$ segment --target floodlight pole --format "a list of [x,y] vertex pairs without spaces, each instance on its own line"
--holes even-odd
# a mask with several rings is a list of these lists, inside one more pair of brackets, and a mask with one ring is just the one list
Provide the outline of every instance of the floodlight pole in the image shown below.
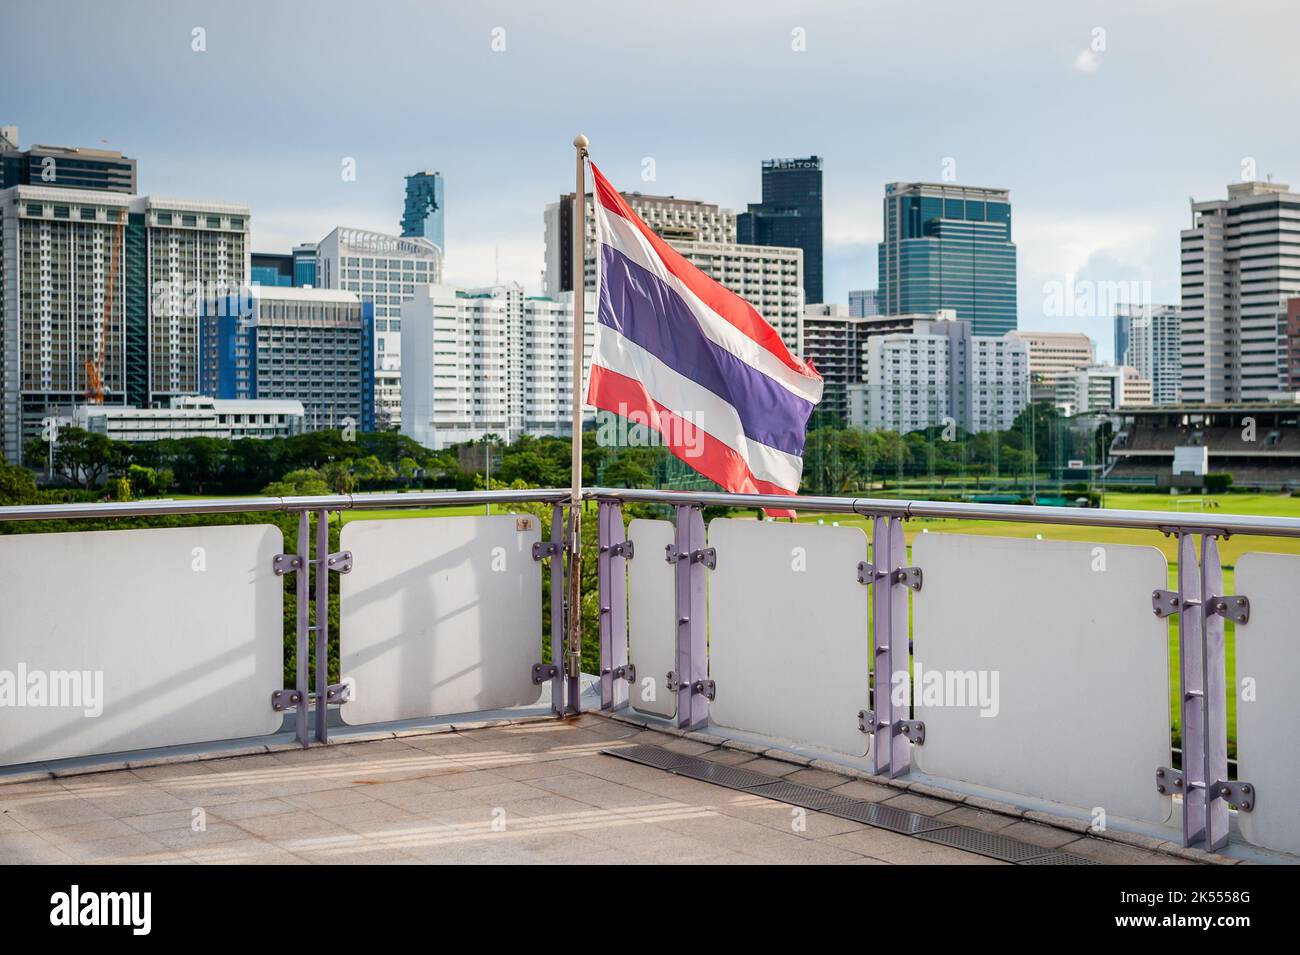
[[567,647],[568,708],[572,712],[580,712],[580,669],[582,640],[581,617],[581,566],[582,444],[583,364],[585,345],[585,251],[586,228],[585,207],[585,165],[589,140],[580,133],[573,141],[576,153],[576,184],[573,208],[573,244],[572,267],[574,299],[573,367],[572,374],[572,476],[569,531],[569,609]]

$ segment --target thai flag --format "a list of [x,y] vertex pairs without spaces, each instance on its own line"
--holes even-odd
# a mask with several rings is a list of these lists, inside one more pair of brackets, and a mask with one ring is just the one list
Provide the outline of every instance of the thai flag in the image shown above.
[[600,276],[596,333],[587,400],[594,407],[646,423],[657,432],[674,455],[731,493],[798,494],[807,421],[823,390],[823,379],[810,365],[791,354],[777,332],[744,300],[686,261],[640,219],[593,163],[595,214]]

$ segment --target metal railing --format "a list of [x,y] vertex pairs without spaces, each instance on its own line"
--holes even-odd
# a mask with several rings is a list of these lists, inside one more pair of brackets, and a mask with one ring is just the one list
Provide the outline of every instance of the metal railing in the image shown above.
[[[908,667],[908,599],[920,585],[924,568],[909,568],[901,527],[910,519],[950,519],[1147,530],[1177,538],[1179,588],[1152,592],[1152,610],[1159,617],[1178,614],[1179,679],[1184,753],[1182,770],[1161,766],[1160,785],[1182,795],[1183,842],[1218,849],[1228,840],[1229,803],[1247,810],[1251,800],[1228,774],[1226,689],[1220,676],[1225,668],[1224,620],[1242,620],[1221,590],[1222,571],[1216,541],[1238,535],[1300,538],[1300,519],[1243,515],[1114,510],[860,498],[764,495],[591,488],[583,493],[599,510],[597,567],[600,647],[600,700],[605,711],[624,707],[637,672],[628,658],[627,561],[634,556],[622,514],[627,503],[670,507],[676,531],[666,557],[674,572],[675,668],[667,677],[669,690],[677,696],[676,724],[686,730],[707,727],[715,686],[709,674],[706,572],[719,558],[706,543],[703,508],[764,509],[859,516],[871,519],[872,561],[859,568],[859,580],[874,587],[874,674],[891,674]],[[331,573],[348,573],[351,554],[329,554],[329,517],[338,511],[420,509],[477,505],[550,504],[553,532],[534,559],[552,558],[550,639],[552,664],[540,674],[551,679],[551,709],[556,715],[579,710],[577,676],[566,663],[566,534],[567,488],[487,491],[359,494],[0,507],[0,523],[261,513],[298,514],[296,553],[279,556],[276,573],[297,573],[296,684],[280,698],[284,710],[295,708],[297,740],[307,746],[313,707],[316,741],[328,741],[327,706],[347,702],[348,687],[328,684],[328,603]],[[911,772],[911,748],[924,733],[907,711],[877,692],[872,708],[861,713],[862,730],[872,738],[876,772],[896,776]],[[309,572],[315,574],[316,626],[311,625]],[[315,639],[315,693],[308,674],[309,645]],[[310,520],[317,518],[315,558],[311,555]]]

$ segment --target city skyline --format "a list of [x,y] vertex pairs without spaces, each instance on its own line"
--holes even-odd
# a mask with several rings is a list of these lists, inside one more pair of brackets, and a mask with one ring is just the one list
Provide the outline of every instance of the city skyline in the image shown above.
[[[134,16],[66,2],[67,18],[20,7],[0,44],[0,84],[14,95],[2,121],[20,126],[23,143],[107,146],[139,161],[140,193],[193,196],[248,204],[253,210],[252,249],[279,253],[343,226],[395,233],[401,216],[405,175],[436,167],[448,182],[447,282],[465,286],[490,285],[498,275],[537,291],[543,256],[542,208],[572,185],[571,136],[580,130],[591,137],[593,155],[621,189],[699,199],[742,212],[761,192],[760,162],[773,156],[825,156],[825,299],[845,303],[849,289],[875,288],[881,188],[888,181],[943,181],[1010,189],[1016,201],[1019,327],[1085,331],[1110,356],[1109,315],[1063,317],[1044,314],[1049,282],[1149,282],[1152,302],[1178,303],[1178,231],[1189,223],[1188,199],[1216,199],[1253,164],[1256,177],[1296,182],[1296,133],[1264,118],[1300,107],[1300,93],[1286,79],[1286,30],[1233,40],[1210,5],[1157,6],[1136,11],[1108,3],[1080,15],[1016,5],[997,23],[974,12],[951,12],[902,45],[877,40],[910,30],[912,13],[746,5],[743,19],[722,9],[691,10],[694,29],[685,31],[601,9],[610,30],[637,29],[638,41],[594,83],[581,82],[596,47],[538,11],[511,4],[485,4],[472,11],[402,4],[366,11],[325,3],[310,21],[283,10],[259,10],[258,30],[249,30],[249,7],[212,8],[197,4],[143,5]],[[1200,97],[1186,97],[1182,74],[1166,69],[1170,50],[1196,55]],[[280,97],[308,71],[317,91],[303,101]],[[109,67],[109,53],[137,65],[115,72],[111,90],[93,78]],[[392,55],[350,62],[346,52],[378,44]],[[1213,143],[1196,132],[1208,112],[1217,116]],[[1264,4],[1274,23],[1296,16],[1284,4]],[[355,160],[355,181],[339,174],[347,159]],[[730,115],[723,137],[716,121],[719,108]],[[657,118],[651,135],[642,121],[650,108]],[[555,56],[571,44],[588,56]],[[76,30],[50,29],[59,21],[78,23]],[[39,68],[57,55],[58,71]]]

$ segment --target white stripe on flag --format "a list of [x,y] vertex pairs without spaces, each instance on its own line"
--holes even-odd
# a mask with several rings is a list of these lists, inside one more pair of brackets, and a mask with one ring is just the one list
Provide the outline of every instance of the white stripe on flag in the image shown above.
[[743,432],[741,420],[734,407],[712,392],[672,369],[649,352],[627,339],[609,326],[598,325],[592,363],[638,381],[643,385],[653,400],[728,446],[742,457],[755,477],[797,493],[802,473],[802,458],[749,439]]
[[665,282],[682,300],[694,316],[706,337],[750,366],[781,384],[794,394],[814,404],[822,399],[823,382],[800,375],[767,350],[707,306],[678,278],[670,272],[637,227],[619,215],[609,212],[600,202],[595,201],[599,239]]

